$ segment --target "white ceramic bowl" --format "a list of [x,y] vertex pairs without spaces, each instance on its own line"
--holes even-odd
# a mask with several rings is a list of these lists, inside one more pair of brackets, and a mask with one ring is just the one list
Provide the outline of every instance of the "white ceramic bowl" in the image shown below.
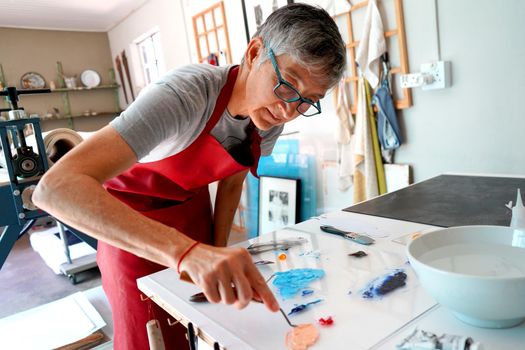
[[410,242],[407,248],[408,259],[423,287],[443,306],[451,310],[457,318],[473,326],[488,328],[506,328],[516,326],[525,320],[525,247],[517,247],[512,245],[515,230],[509,227],[497,226],[463,226],[436,230],[421,236]]

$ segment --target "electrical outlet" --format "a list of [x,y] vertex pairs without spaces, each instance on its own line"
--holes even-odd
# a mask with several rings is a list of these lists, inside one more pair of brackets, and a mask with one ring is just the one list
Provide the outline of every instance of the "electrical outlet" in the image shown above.
[[433,77],[433,81],[430,83],[422,86],[422,90],[442,89],[450,86],[450,61],[438,61],[434,62],[421,64],[420,69],[421,73],[424,74],[430,75]]

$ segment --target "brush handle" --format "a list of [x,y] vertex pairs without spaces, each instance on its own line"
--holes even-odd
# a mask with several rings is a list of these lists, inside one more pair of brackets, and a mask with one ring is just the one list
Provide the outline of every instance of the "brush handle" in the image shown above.
[[345,231],[341,230],[329,225],[321,225],[320,228],[323,231],[331,234],[335,234],[341,236],[345,238],[353,241],[360,244],[367,245],[374,243],[374,239],[370,237],[353,232]]
[[343,231],[341,230],[329,225],[321,225],[320,228],[323,231],[327,233],[329,233],[339,235],[346,238],[346,234],[349,232]]
[[193,284],[195,284],[189,275],[186,271],[182,271],[180,274],[180,280]]

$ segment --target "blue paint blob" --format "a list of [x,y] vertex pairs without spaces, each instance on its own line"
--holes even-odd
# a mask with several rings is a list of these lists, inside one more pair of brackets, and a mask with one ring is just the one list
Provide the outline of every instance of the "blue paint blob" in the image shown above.
[[375,279],[368,284],[365,288],[362,293],[363,298],[370,299],[383,296],[397,289],[406,285],[406,281],[407,277],[406,273],[401,269],[397,269],[392,272],[384,276]]
[[311,305],[318,303],[322,301],[322,299],[318,299],[311,302],[304,304],[300,304],[295,306],[288,314],[289,317],[290,315],[304,311],[305,309]]
[[306,296],[310,295],[314,293],[314,291],[310,289],[307,289],[302,291],[302,296]]
[[273,285],[277,287],[279,292],[284,299],[289,298],[294,296],[301,290],[306,288],[308,284],[315,280],[322,278],[325,274],[324,270],[320,269],[302,268],[304,269],[293,269],[288,271],[282,272],[276,272],[275,277],[273,281]]

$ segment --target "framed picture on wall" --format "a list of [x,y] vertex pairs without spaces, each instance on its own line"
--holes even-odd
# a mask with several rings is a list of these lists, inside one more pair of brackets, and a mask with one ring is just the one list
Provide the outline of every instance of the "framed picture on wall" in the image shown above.
[[249,42],[251,38],[256,31],[259,27],[266,19],[271,13],[280,7],[290,4],[294,2],[293,0],[241,0],[242,4],[244,19],[246,34],[247,42]]
[[299,201],[300,179],[283,178],[266,176],[261,176],[259,183],[259,235],[274,231],[297,223],[299,215]]

